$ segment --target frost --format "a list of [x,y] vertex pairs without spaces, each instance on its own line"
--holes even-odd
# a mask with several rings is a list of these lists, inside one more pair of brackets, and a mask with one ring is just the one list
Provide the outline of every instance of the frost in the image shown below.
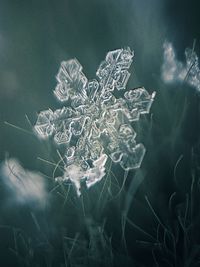
[[57,145],[66,145],[66,151],[64,157],[64,172],[63,177],[58,177],[57,180],[65,180],[70,179],[76,188],[78,195],[80,195],[80,186],[81,180],[85,180],[88,188],[100,181],[105,174],[105,164],[109,155],[113,162],[118,162],[124,170],[139,168],[145,152],[145,147],[141,144],[136,144],[135,138],[136,134],[130,123],[139,120],[141,114],[149,113],[150,108],[155,96],[155,92],[151,95],[143,88],[132,89],[124,93],[124,98],[117,98],[113,90],[123,91],[126,87],[130,74],[128,70],[132,62],[134,54],[129,47],[108,52],[105,59],[100,65],[96,73],[98,79],[88,80],[82,71],[82,67],[76,58],[62,62],[58,73],[56,77],[58,82],[56,87],[54,93],[58,100],[66,104],[63,108],[52,111],[51,109],[40,112],[35,127],[37,134],[43,138],[52,137]]
[[196,54],[192,49],[188,48],[185,51],[185,53],[186,63],[184,64],[176,59],[176,55],[173,47],[171,43],[167,42],[165,42],[163,48],[164,46],[164,61],[162,67],[162,77],[164,81],[168,83],[177,82],[182,82],[184,81],[193,87],[200,91],[200,70],[198,64],[198,58]]

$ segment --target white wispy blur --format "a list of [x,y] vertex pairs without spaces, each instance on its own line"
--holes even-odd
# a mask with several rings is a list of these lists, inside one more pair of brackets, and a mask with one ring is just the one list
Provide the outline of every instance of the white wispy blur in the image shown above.
[[184,63],[181,62],[176,59],[176,55],[173,46],[170,42],[165,42],[163,46],[164,50],[164,59],[162,67],[162,78],[166,83],[170,83],[183,82],[183,81],[197,90],[200,91],[200,70],[198,64],[198,58],[196,54],[193,49],[186,48],[185,53],[186,62]]
[[44,178],[38,173],[30,171],[24,169],[16,159],[12,158],[6,160],[1,164],[0,173],[1,178],[7,188],[10,192],[10,201],[20,204],[25,204],[34,203],[37,208],[41,208],[44,206],[46,197],[47,197],[47,192],[45,187]]

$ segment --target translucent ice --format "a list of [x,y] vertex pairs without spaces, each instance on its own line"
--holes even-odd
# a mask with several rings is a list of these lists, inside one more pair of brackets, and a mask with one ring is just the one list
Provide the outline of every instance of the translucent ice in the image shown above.
[[88,81],[82,70],[82,67],[76,58],[62,63],[57,76],[58,83],[54,92],[58,100],[62,102],[66,102],[66,106],[60,109],[53,111],[50,109],[40,112],[35,127],[36,132],[43,138],[51,136],[58,145],[63,144],[67,147],[64,157],[64,172],[63,177],[56,178],[59,180],[65,180],[70,179],[76,188],[78,195],[80,195],[80,183],[84,179],[87,187],[90,187],[102,179],[105,173],[105,166],[108,156],[115,162],[119,162],[122,168],[126,170],[132,169],[140,167],[145,151],[143,144],[136,144],[135,138],[136,134],[131,125],[131,122],[139,120],[141,114],[149,113],[150,108],[155,96],[155,92],[151,95],[143,88],[133,89],[125,92],[123,98],[116,98],[113,90],[124,90],[126,86],[130,74],[128,70],[132,62],[134,54],[129,47],[108,52],[105,59],[100,65],[96,73],[97,79]]

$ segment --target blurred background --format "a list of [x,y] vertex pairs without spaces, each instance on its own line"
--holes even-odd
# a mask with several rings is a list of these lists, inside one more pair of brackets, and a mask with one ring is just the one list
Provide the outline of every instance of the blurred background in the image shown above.
[[[198,91],[185,83],[167,84],[162,80],[161,69],[163,62],[163,45],[166,40],[172,43],[179,61],[185,62],[184,52],[186,47],[192,48],[196,40],[195,51],[199,57],[200,18],[199,13],[199,1],[191,0],[65,0],[22,1],[0,0],[0,161],[3,165],[6,159],[12,158],[18,160],[17,167],[24,180],[32,175],[33,179],[26,186],[32,188],[37,180],[40,186],[41,198],[30,190],[34,196],[31,202],[27,192],[20,191],[18,187],[10,188],[8,178],[5,183],[5,170],[1,172],[0,193],[0,266],[148,266],[200,266],[200,234],[198,227],[200,220],[199,206],[200,114],[200,96]],[[89,191],[85,191],[79,200],[69,184],[61,188],[56,186],[52,178],[54,166],[37,158],[53,162],[58,161],[58,155],[53,154],[55,149],[48,141],[39,140],[33,132],[32,126],[36,122],[37,112],[50,108],[55,109],[61,107],[52,93],[56,85],[56,76],[61,61],[76,57],[83,66],[83,71],[89,79],[95,78],[95,72],[108,51],[127,46],[135,51],[135,58],[130,70],[131,74],[127,89],[143,86],[150,92],[156,91],[157,95],[150,114],[142,118],[138,127],[138,138],[145,146],[147,151],[140,170],[129,172],[126,182],[124,173],[118,165],[113,165],[107,177]],[[113,179],[117,182],[118,186],[112,186]]]

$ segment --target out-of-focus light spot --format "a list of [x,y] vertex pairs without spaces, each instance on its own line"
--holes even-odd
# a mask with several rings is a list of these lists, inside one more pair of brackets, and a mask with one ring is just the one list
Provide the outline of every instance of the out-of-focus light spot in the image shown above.
[[11,201],[20,204],[28,204],[32,203],[36,204],[38,208],[42,208],[44,206],[46,197],[47,197],[47,192],[45,187],[44,178],[38,173],[30,171],[24,169],[16,159],[12,158],[4,161],[1,165],[0,171],[0,175],[5,185],[10,192]]
[[198,58],[196,54],[193,49],[187,48],[186,48],[185,52],[185,56],[186,60],[185,64],[177,60],[176,57],[175,51],[172,44],[168,42],[165,42],[163,46],[164,48],[164,59],[162,67],[162,79],[167,83],[171,83],[182,82],[184,81],[189,85],[193,87],[197,90],[200,91],[200,70],[198,64]]

